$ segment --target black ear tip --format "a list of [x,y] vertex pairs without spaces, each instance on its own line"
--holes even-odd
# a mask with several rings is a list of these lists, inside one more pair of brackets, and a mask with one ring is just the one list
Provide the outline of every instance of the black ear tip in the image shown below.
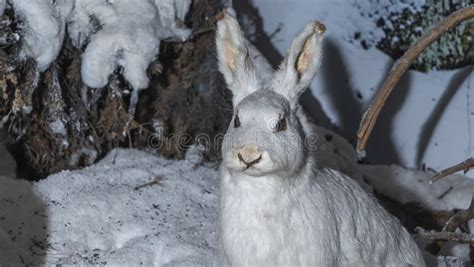
[[234,10],[230,8],[226,8],[222,10],[215,15],[216,20],[219,21],[223,20],[226,16],[230,16],[235,18],[236,16],[236,14]]
[[227,14],[226,9],[224,9],[217,13],[216,17],[215,15],[217,21],[219,21],[223,19],[224,19]]
[[318,21],[315,21],[313,25],[314,30],[320,34],[324,34],[326,31],[326,26],[322,23]]

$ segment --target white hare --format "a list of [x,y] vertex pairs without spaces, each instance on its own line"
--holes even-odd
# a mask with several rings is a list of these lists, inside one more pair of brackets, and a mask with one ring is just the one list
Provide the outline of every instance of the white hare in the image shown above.
[[313,153],[316,148],[312,146],[313,128],[307,121],[298,103],[299,96],[309,85],[318,70],[321,62],[324,25],[318,22],[310,22],[301,34],[294,40],[284,61],[275,73],[259,72],[266,63],[244,37],[231,9],[222,12],[218,22],[216,42],[220,70],[233,94],[234,116],[223,142],[220,192],[219,245],[221,265],[229,266],[342,266],[350,264],[356,266],[424,266],[424,262],[420,251],[410,235],[395,218],[390,215],[352,179],[335,170],[320,167]]

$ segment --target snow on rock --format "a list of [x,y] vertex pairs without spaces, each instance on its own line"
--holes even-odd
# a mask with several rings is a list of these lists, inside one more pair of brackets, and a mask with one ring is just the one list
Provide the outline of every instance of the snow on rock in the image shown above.
[[49,265],[64,264],[85,265],[104,264],[113,266],[216,265],[216,226],[218,205],[217,196],[218,179],[216,170],[196,163],[196,155],[191,160],[179,161],[166,160],[147,153],[134,150],[116,149],[96,165],[77,171],[63,171],[37,183],[30,183],[0,177],[0,263],[9,266],[45,264]]
[[429,181],[433,173],[410,169],[406,169],[396,165],[360,165],[359,169],[364,176],[364,178],[377,192],[382,194],[402,203],[413,202],[417,202],[432,210],[436,211],[458,209],[467,209],[469,206],[474,195],[474,180],[470,179],[463,175],[454,174],[444,178],[432,184]]
[[[89,43],[83,56],[82,71],[83,80],[88,86],[96,88],[106,86],[109,75],[119,66],[123,67],[124,76],[135,90],[146,88],[149,82],[146,72],[148,65],[158,56],[160,41],[166,38],[174,37],[184,41],[189,35],[191,31],[178,26],[176,22],[177,9],[173,6],[174,1],[139,1],[125,0],[109,1],[86,0],[77,3],[76,8],[79,12],[72,16],[72,28],[71,35],[76,44],[81,45],[86,37],[82,33],[91,34]],[[93,35],[90,17],[94,17],[101,28]],[[79,25],[74,25],[76,20]],[[80,26],[84,27],[83,31]]]
[[23,40],[22,55],[24,57],[28,56],[36,59],[40,71],[44,71],[53,61],[58,55],[62,45],[65,29],[65,19],[72,7],[72,1],[58,1],[57,5],[50,4],[51,1],[39,0],[12,0],[11,2],[16,13],[23,21],[22,29],[23,33],[22,36]]
[[86,46],[82,62],[82,77],[86,85],[93,88],[104,87],[108,82],[109,77],[117,67],[122,67],[124,77],[131,85],[138,97],[138,91],[147,87],[149,82],[146,72],[148,65],[155,59],[159,52],[160,41],[169,38],[184,41],[190,34],[190,30],[183,26],[184,17],[188,12],[191,0],[146,0],[142,1],[126,0],[59,0],[55,1],[43,0],[12,0],[13,7],[24,21],[23,36],[23,51],[25,55],[35,58],[41,71],[45,70],[56,58],[62,45],[67,24],[67,31],[74,45],[78,47]]
[[183,23],[191,5],[191,0],[154,0],[155,5],[158,9],[160,16],[160,23],[163,25],[161,30],[165,35],[176,38],[178,40],[183,41],[189,36],[190,32],[189,30],[183,27]]

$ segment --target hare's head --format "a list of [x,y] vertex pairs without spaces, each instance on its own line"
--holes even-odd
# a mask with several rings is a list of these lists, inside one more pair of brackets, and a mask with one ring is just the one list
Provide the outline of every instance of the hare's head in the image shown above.
[[310,22],[293,42],[285,59],[278,70],[274,72],[272,80],[267,82],[261,77],[269,75],[260,73],[249,52],[249,46],[232,11],[228,10],[221,13],[218,23],[216,40],[219,68],[222,73],[229,88],[233,94],[234,115],[228,130],[224,138],[223,149],[223,164],[228,168],[234,171],[239,171],[252,176],[262,176],[280,172],[291,173],[297,170],[303,165],[305,158],[305,138],[297,113],[299,96],[310,84],[320,66],[323,35],[325,29],[324,25],[318,22]]

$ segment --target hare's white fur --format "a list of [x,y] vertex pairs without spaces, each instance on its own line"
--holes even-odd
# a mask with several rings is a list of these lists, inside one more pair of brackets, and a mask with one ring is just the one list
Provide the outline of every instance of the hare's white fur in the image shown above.
[[223,140],[220,192],[219,248],[221,264],[233,266],[342,266],[351,264],[357,266],[424,266],[424,261],[418,248],[407,231],[352,179],[337,171],[319,166],[311,138],[317,138],[298,104],[298,98],[309,85],[320,66],[324,26],[317,22],[309,23],[304,30],[293,42],[286,58],[279,70],[274,73],[266,62],[244,37],[232,10],[226,10],[218,21],[216,42],[220,69],[234,97],[234,118]]

